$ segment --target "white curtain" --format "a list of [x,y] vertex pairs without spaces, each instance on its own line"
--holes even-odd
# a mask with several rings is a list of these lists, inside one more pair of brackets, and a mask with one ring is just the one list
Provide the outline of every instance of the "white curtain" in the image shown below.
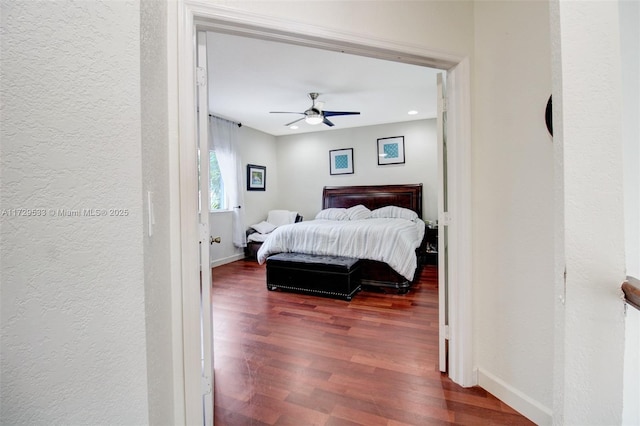
[[210,116],[209,119],[209,136],[210,140],[209,147],[215,151],[224,184],[224,189],[229,206],[227,207],[232,211],[233,217],[232,228],[232,238],[233,244],[237,247],[246,247],[246,235],[244,215],[243,178],[242,165],[238,147],[238,125],[230,121]]

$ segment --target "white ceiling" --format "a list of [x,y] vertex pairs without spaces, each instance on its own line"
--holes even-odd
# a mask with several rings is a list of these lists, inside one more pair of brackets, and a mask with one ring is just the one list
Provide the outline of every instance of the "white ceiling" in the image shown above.
[[[424,67],[288,44],[217,33],[208,33],[207,44],[209,75],[209,107],[210,113],[276,136],[432,118],[436,117],[436,74],[443,71]],[[324,111],[360,111],[360,115],[330,117],[334,127],[321,124],[313,126],[301,121],[297,123],[299,129],[293,130],[284,125],[304,116],[293,114],[271,114],[270,111],[288,111],[303,112],[311,106],[310,92],[320,92],[318,100],[324,102]],[[410,110],[418,110],[418,115],[407,115]]]

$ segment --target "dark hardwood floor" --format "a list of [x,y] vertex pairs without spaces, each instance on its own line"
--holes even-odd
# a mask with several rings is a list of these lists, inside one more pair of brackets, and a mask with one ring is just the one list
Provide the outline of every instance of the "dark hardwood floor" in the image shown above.
[[438,325],[437,268],[424,267],[420,281],[407,295],[362,291],[351,301],[267,290],[265,283],[266,269],[253,261],[242,260],[213,269],[213,294],[215,377],[215,424],[219,426],[236,425],[368,425],[421,425],[444,424],[479,425],[531,425],[528,420],[482,389],[459,387],[438,371]]

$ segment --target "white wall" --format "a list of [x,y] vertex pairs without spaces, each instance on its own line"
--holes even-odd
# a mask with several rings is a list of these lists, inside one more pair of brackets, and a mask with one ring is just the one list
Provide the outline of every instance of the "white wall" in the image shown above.
[[631,1],[620,0],[620,17],[622,68],[622,79],[623,89],[622,96],[623,124],[622,131],[624,146],[625,210],[625,221],[627,274],[640,278],[640,133],[640,77],[640,7],[640,3]]
[[[279,198],[282,208],[299,211],[306,220],[312,220],[322,207],[322,191],[324,186],[369,185],[423,183],[423,218],[436,221],[437,215],[437,137],[435,120],[419,120],[406,122],[346,129],[334,129],[329,131],[279,137],[277,145],[278,152]],[[377,154],[377,138],[404,136],[405,150],[405,163],[394,165],[378,165]],[[329,175],[329,150],[353,147],[354,173],[345,175]]]
[[553,45],[553,71],[554,115],[559,125],[553,137],[562,174],[557,176],[558,202],[558,246],[557,263],[566,270],[566,278],[560,272],[556,277],[555,333],[561,340],[556,339],[554,358],[554,424],[622,424],[624,329],[624,308],[620,288],[625,276],[624,246],[622,117],[621,110],[622,98],[618,2],[576,2],[552,1],[551,6]]
[[[45,209],[46,216],[1,216],[1,348],[0,417],[5,424],[149,424],[146,351],[141,152],[140,7],[137,1],[62,3],[58,2],[2,1],[2,45],[0,67],[2,82],[2,113],[0,121],[2,189],[0,205],[4,209]],[[53,216],[60,209],[126,209],[126,216]]]
[[[269,210],[283,208],[279,206],[279,195],[281,182],[279,178],[279,172],[280,160],[277,153],[277,138],[275,137],[253,129],[243,127],[242,138],[242,156],[244,165],[250,164],[266,166],[266,191],[245,191],[246,216],[247,226],[265,220]],[[246,169],[244,177],[246,178]]]
[[[246,181],[246,164],[252,164],[266,166],[266,191],[246,191],[246,182],[243,182],[244,194],[246,227],[265,220],[268,210],[279,209],[278,200],[279,182],[277,168],[278,163],[277,158],[276,137],[242,125],[238,133],[241,159],[244,168],[243,175]],[[213,267],[244,257],[243,250],[235,247],[232,242],[232,216],[230,212],[211,212],[210,217],[211,235],[221,237],[222,242],[211,246],[210,256]]]
[[473,1],[415,1],[407,0],[375,1],[361,1],[341,0],[326,2],[277,0],[265,1],[239,0],[211,0],[212,3],[255,14],[284,19],[298,24],[302,27],[306,24],[323,28],[329,28],[351,34],[356,34],[375,39],[395,41],[411,46],[419,46],[423,48],[433,48],[439,51],[464,55],[471,55],[473,50]]
[[[180,338],[172,336],[172,306],[170,244],[169,156],[167,76],[168,71],[166,46],[167,22],[167,3],[152,0],[145,0],[140,3],[141,15],[140,41],[142,145],[142,199],[143,211],[144,274],[149,418],[150,425],[171,422],[167,419],[180,418],[180,412],[173,405],[173,391],[181,386],[181,382],[174,383],[172,366],[174,361],[172,348]],[[149,222],[147,192],[152,192],[154,224],[151,237],[148,231]]]
[[483,1],[475,3],[475,74],[474,78],[473,209],[474,333],[479,383],[539,423],[549,423],[552,405],[553,331],[553,298],[554,242],[553,142],[545,126],[544,115],[547,100],[551,93],[551,75],[548,7],[545,2],[523,2]]
[[[640,73],[640,3],[629,1],[619,1],[620,28],[621,32],[623,123],[622,129],[624,157],[625,236],[626,274],[640,278],[640,119],[640,81],[639,77]],[[625,327],[625,373],[623,415],[623,425],[640,425],[640,311],[628,307]]]

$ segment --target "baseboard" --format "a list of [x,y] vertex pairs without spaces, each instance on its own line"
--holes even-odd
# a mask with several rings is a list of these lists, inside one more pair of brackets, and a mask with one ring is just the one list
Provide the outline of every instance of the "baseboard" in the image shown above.
[[552,425],[552,412],[549,408],[544,406],[490,373],[478,367],[477,373],[478,377],[478,385],[489,392],[521,414],[538,425]]
[[211,261],[211,267],[213,268],[239,260],[244,259],[245,256],[244,253],[240,253],[224,258],[218,259]]

